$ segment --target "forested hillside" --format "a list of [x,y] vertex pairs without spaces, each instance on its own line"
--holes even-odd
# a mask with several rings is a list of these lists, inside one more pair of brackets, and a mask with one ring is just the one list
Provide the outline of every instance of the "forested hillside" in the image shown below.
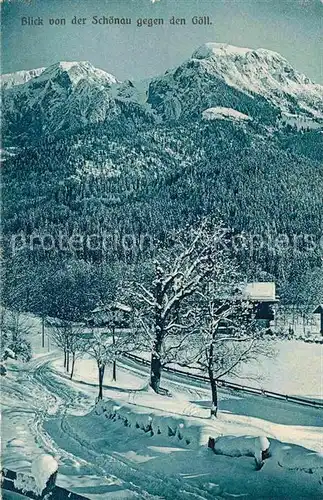
[[[37,261],[59,256],[64,260],[75,256],[94,265],[103,261],[121,261],[129,262],[149,256],[156,241],[161,239],[167,231],[193,222],[203,215],[214,214],[224,221],[231,235],[244,234],[234,240],[239,255],[246,269],[254,271],[255,266],[271,274],[281,283],[292,278],[297,266],[301,270],[321,266],[319,241],[323,222],[323,172],[319,162],[305,155],[297,154],[288,147],[293,134],[264,135],[264,129],[256,125],[238,125],[231,122],[194,120],[171,125],[165,124],[153,127],[128,121],[127,125],[119,122],[90,127],[79,133],[41,141],[36,148],[26,148],[17,155],[5,161],[3,166],[4,198],[4,236],[16,235],[14,242],[17,250],[23,244],[17,235],[22,232],[29,248],[37,248],[38,236],[52,235],[56,244],[47,238],[46,250],[38,250]],[[73,253],[64,238],[76,237]],[[316,245],[306,240],[306,235],[310,236]],[[93,238],[95,244],[91,245],[86,237]],[[59,241],[65,242],[65,247],[60,246]],[[294,237],[298,237],[296,249]]]
[[[160,77],[151,80],[145,94],[131,82],[119,83],[115,77],[86,63],[59,63],[41,71],[8,76],[9,87],[4,86],[4,143],[6,147],[2,169],[4,257],[6,261],[4,296],[8,303],[20,303],[24,309],[41,308],[54,294],[53,276],[60,277],[57,283],[57,299],[50,313],[64,309],[58,295],[70,287],[69,297],[79,295],[77,284],[84,283],[83,311],[89,310],[111,292],[111,268],[125,271],[124,266],[135,265],[139,268],[170,231],[188,226],[208,215],[216,216],[228,230],[223,243],[231,248],[249,279],[275,279],[283,301],[304,300],[318,302],[322,300],[317,282],[322,274],[323,186],[322,151],[322,133],[319,128],[322,89],[297,72],[278,54],[263,50],[240,49],[220,44],[209,44],[195,52],[191,59]],[[289,116],[306,118],[309,128],[299,129],[286,124]],[[52,294],[37,285],[47,282]],[[31,298],[36,289],[40,290],[37,301]],[[106,271],[110,277],[103,280]]]

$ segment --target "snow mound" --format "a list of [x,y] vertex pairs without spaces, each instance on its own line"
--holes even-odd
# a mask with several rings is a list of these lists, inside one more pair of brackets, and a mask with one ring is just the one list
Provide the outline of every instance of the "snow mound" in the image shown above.
[[223,436],[215,439],[214,451],[216,454],[229,456],[234,457],[248,456],[250,457],[254,456],[256,449],[256,440],[254,436],[239,436],[241,437],[233,436]]
[[112,400],[108,401],[99,401],[95,408],[94,413],[107,419],[111,425],[112,423],[130,428],[138,432],[143,432],[151,436],[159,436],[163,437],[167,440],[175,440],[185,446],[191,445],[194,447],[207,444],[204,426],[190,418],[178,415],[168,415],[155,410],[152,412],[150,408],[139,407],[129,404],[119,404]]
[[206,120],[212,120],[225,119],[235,121],[246,121],[251,120],[251,117],[236,110],[231,108],[221,107],[213,107],[207,109],[202,112],[202,117]]
[[31,469],[32,475],[35,480],[36,487],[41,493],[45,489],[47,482],[52,475],[57,471],[58,467],[57,461],[50,455],[40,455],[33,461]]
[[261,461],[262,453],[270,448],[270,443],[267,437],[263,436],[256,437],[252,436],[232,436],[228,435],[219,437],[215,441],[213,450],[216,454],[229,456],[232,457],[239,457],[243,456],[252,457],[252,456],[257,458],[258,456]]
[[312,474],[313,473],[323,473],[323,457],[322,453],[316,452],[294,444],[287,444],[272,438],[270,443],[266,437],[262,436],[256,438],[253,436],[231,436],[227,435],[216,438],[214,442],[214,446],[213,450],[215,454],[228,456],[237,458],[242,456],[253,457],[259,456],[259,452],[265,451],[269,448],[269,458],[281,467],[290,470],[297,470]]
[[38,496],[42,495],[48,484],[49,479],[56,473],[58,469],[58,465],[56,460],[52,456],[43,454],[35,458],[33,462],[31,468],[31,475],[19,472],[18,471],[17,476],[14,481],[14,485],[20,492],[25,493],[34,493]]
[[280,466],[289,470],[294,470],[306,472],[311,474],[317,472],[321,474],[323,473],[323,457],[322,453],[312,451],[296,445],[291,445],[282,443],[274,452],[274,455],[277,461]]

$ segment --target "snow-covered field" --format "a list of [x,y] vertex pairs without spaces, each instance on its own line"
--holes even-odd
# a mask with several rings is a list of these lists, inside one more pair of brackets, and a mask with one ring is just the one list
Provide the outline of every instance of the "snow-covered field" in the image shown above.
[[313,399],[323,399],[323,345],[319,344],[307,343],[296,340],[282,340],[274,344],[276,355],[272,360],[261,356],[256,362],[250,363],[243,367],[241,374],[246,384],[285,394],[307,397]]
[[[148,370],[127,360],[118,363],[118,382],[111,382],[111,368],[107,367],[104,383],[104,402],[94,408],[97,392],[95,363],[88,359],[76,361],[75,380],[71,381],[63,373],[62,356],[49,342],[44,349],[39,347],[40,337],[39,332],[31,339],[37,356],[27,364],[8,363],[8,375],[2,378],[2,456],[3,466],[16,470],[28,472],[34,457],[42,451],[52,454],[60,463],[57,483],[92,499],[130,499],[134,498],[193,499],[207,499],[243,497],[250,499],[293,499],[322,498],[323,456],[322,410],[244,394],[220,391],[220,414],[216,420],[209,419],[210,394],[207,386],[165,374],[162,385],[172,392],[171,398],[154,394],[147,388]],[[322,386],[319,357],[321,345],[295,343],[289,350],[282,349],[269,375],[280,367],[280,360],[289,360],[289,367],[281,368],[281,376],[296,379],[296,365],[300,374],[307,382],[297,394],[318,395]],[[256,471],[253,457],[248,455],[256,437],[266,435],[271,443],[272,456],[260,471]],[[209,436],[220,438],[217,455],[205,446]],[[278,383],[279,375],[268,379],[265,385]],[[34,328],[39,331],[36,318]],[[294,386],[300,388],[300,383],[296,381]]]
[[[298,340],[280,340],[276,342],[274,340],[271,347],[274,354],[272,357],[259,356],[257,360],[250,361],[241,367],[239,377],[235,377],[225,376],[226,380],[257,388],[280,393],[292,396],[299,396],[319,400],[323,398],[323,344],[308,343]],[[150,353],[136,352],[136,354],[146,359],[150,359]],[[91,370],[89,364],[77,369],[86,371]],[[173,364],[172,367],[184,370],[179,365]],[[186,371],[191,371],[197,374],[197,370],[193,370],[189,368],[185,368]]]

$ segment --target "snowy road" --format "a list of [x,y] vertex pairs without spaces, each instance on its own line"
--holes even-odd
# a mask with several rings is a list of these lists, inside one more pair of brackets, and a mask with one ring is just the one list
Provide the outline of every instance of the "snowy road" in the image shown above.
[[[3,458],[5,465],[16,470],[23,468],[27,457],[32,459],[35,449],[39,447],[47,451],[57,453],[57,449],[43,430],[43,424],[47,416],[64,414],[66,410],[65,404],[77,401],[76,394],[72,394],[68,387],[51,380],[49,364],[58,354],[37,358],[24,365],[11,365],[7,376],[2,379],[2,398],[3,434],[8,438],[12,432],[16,434],[15,439],[7,439],[7,443],[3,442]],[[17,449],[18,453],[10,453],[11,448]]]
[[[51,368],[50,363],[57,358],[57,353],[35,359],[18,370],[12,365],[13,370],[2,382],[2,393],[3,437],[3,465],[14,470],[28,471],[35,454],[41,450],[53,454],[59,463],[59,471],[58,484],[91,498],[123,498],[127,499],[138,498],[164,498],[166,485],[165,479],[152,472],[142,472],[127,461],[118,456],[111,450],[110,454],[105,450],[104,456],[79,440],[66,418],[66,414],[81,415],[87,413],[93,404],[96,392],[95,386],[78,389],[78,384],[66,383],[64,378],[57,377]],[[167,478],[167,494],[174,498],[216,498],[208,495],[199,496],[197,487],[176,479]],[[147,484],[151,484],[149,490],[159,491],[163,496],[146,491]]]
[[[68,431],[68,427],[65,423],[65,417],[68,412],[79,414],[88,412],[93,403],[95,390],[88,389],[84,392],[72,388],[62,380],[55,376],[50,367],[50,363],[57,358],[57,353],[37,358],[20,369],[12,371],[2,382],[2,414],[3,418],[2,431],[4,439],[2,445],[2,461],[4,466],[17,471],[28,471],[32,460],[37,452],[41,450],[54,456],[58,460],[60,472],[57,483],[85,495],[90,498],[105,498],[115,489],[115,485],[122,486],[122,490],[127,494],[121,498],[138,498],[137,494],[127,490],[123,482],[109,473],[98,464],[98,458],[78,445]],[[53,422],[54,427],[53,436],[45,430],[46,422]],[[72,447],[73,453],[67,450]],[[117,498],[114,494],[111,498]]]
[[[249,417],[264,419],[276,423],[290,426],[297,425],[321,427],[323,411],[319,409],[310,407],[305,407],[291,402],[276,400],[256,395],[252,395],[225,389],[219,389],[220,407],[222,411],[238,414],[243,414]],[[191,400],[196,400],[197,405],[207,408],[212,404],[209,399],[210,393],[209,384],[196,380],[187,378],[178,374],[163,372],[162,385],[174,393],[183,392],[189,395]],[[121,364],[124,368],[138,375],[148,374],[150,369],[143,365],[139,365],[130,359],[124,358]]]
[[[195,449],[184,449],[173,444],[168,447],[156,437],[153,442],[141,435],[128,435],[128,429],[119,433],[106,427],[106,422],[90,413],[97,393],[96,384],[81,384],[76,381],[71,382],[57,373],[55,369],[59,354],[53,352],[35,358],[25,365],[12,364],[7,376],[2,379],[3,437],[3,465],[15,470],[27,471],[34,456],[41,450],[52,454],[59,462],[58,484],[92,499],[108,499],[159,498],[174,500],[226,498],[239,495],[249,498],[288,499],[289,488],[299,480],[298,490],[302,496],[293,498],[319,498],[317,482],[308,483],[308,473],[305,478],[293,477],[281,470],[273,490],[273,480],[277,471],[268,469],[255,477],[250,488],[250,478],[254,473],[252,459],[245,457],[234,459],[227,457],[217,457],[215,466],[214,457],[207,448]],[[286,426],[298,441],[313,444],[313,450],[319,441],[319,417],[316,409],[296,407],[300,410],[296,415],[278,403],[265,400],[260,407],[259,398],[248,397],[243,404],[244,398],[223,397],[221,403],[225,417],[216,424],[220,434],[223,426],[232,426],[244,428],[253,427],[254,432],[262,432],[267,425],[269,431],[273,432],[272,423],[259,419],[259,413],[264,412],[263,418],[277,417],[279,423],[274,428],[278,439],[286,434]],[[182,412],[192,417],[197,417],[206,412],[208,389],[167,375],[164,379],[164,384],[173,391],[186,396]],[[139,386],[146,380],[146,370],[125,361],[118,374],[133,378]],[[104,389],[107,397],[129,397],[129,390],[108,386]],[[241,404],[241,414],[236,421],[237,405]]]

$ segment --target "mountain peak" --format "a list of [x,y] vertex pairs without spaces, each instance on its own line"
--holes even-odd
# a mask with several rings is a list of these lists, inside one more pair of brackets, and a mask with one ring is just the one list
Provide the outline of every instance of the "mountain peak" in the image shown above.
[[246,91],[249,85],[252,92],[258,92],[265,82],[272,88],[293,85],[313,85],[309,78],[294,69],[291,65],[283,56],[276,52],[262,48],[254,49],[238,47],[224,43],[219,43],[209,42],[199,47],[192,55],[192,59],[200,60],[202,64],[204,63],[209,69],[219,75],[222,74],[225,79],[229,79],[231,83],[235,81],[235,76],[239,80],[237,83],[239,87],[244,87]]
[[[86,61],[60,61],[41,71],[29,72],[21,83],[22,76],[18,77],[19,83],[9,85],[3,94],[3,114],[7,116],[11,126],[8,136],[24,137],[28,135],[31,122],[36,122],[33,132],[39,135],[44,134],[52,134],[62,130],[72,130],[95,123],[103,122],[108,116],[112,116],[118,111],[117,106],[112,96],[112,90],[118,82],[114,76],[100,69],[96,68],[90,63]],[[11,79],[15,79],[13,74]]]
[[312,83],[304,74],[299,72],[279,53],[262,48],[256,49],[235,46],[224,43],[208,42],[196,49],[190,58],[176,68],[153,80],[149,85],[148,102],[157,112],[169,119],[176,120],[183,116],[199,116],[205,109],[220,108],[232,109],[265,123],[277,123],[281,119],[285,122],[295,124],[301,116],[304,127],[318,128],[318,121],[323,120],[323,109],[322,104],[323,86]]
[[58,66],[59,66],[59,68],[65,71],[68,71],[72,69],[73,67],[78,66],[89,66],[93,67],[92,64],[87,61],[61,61],[55,64]]
[[284,113],[300,114],[314,118],[323,118],[322,100],[323,90],[322,86],[314,84],[307,76],[299,72],[279,53],[263,48],[254,49],[238,47],[224,43],[216,43],[210,42],[203,45],[193,52],[191,60],[210,76],[220,79],[231,87],[251,95],[258,94],[270,101]]
[[100,69],[96,68],[88,61],[60,61],[50,66],[38,77],[37,81],[50,80],[55,79],[63,73],[67,74],[72,85],[76,85],[80,82],[78,81],[86,79],[90,83],[95,81],[102,84],[113,84],[118,83],[118,80],[112,75]]
[[270,50],[259,48],[261,49],[254,49],[246,48],[235,46],[225,43],[208,42],[199,47],[192,55],[192,58],[199,59],[207,59],[213,57],[233,57],[231,56],[245,57],[249,55],[259,57],[269,56],[269,57],[283,60],[283,57],[278,53]]

